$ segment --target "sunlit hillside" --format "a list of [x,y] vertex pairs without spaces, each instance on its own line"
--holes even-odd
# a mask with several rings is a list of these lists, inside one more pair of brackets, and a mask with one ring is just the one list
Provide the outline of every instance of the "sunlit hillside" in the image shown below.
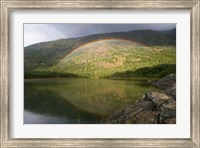
[[73,39],[66,39],[32,45],[25,48],[25,78],[44,77],[88,77],[92,78],[113,77],[161,77],[171,73],[175,73],[176,53],[175,42],[175,38],[173,34],[175,30],[167,32],[152,31],[148,30],[146,31],[142,31],[136,31],[121,33],[113,33],[89,36]]
[[[110,39],[112,40],[106,40],[94,42],[91,43],[78,48],[68,54],[57,64],[48,69],[50,72],[71,73],[79,76],[88,77],[98,78],[103,77],[107,77],[113,75],[117,73],[128,71],[134,71],[140,68],[154,66],[158,64],[175,64],[175,48],[167,46],[163,47],[150,47],[136,43],[128,41],[122,40],[116,40]],[[170,55],[168,56],[162,56],[164,55]]]

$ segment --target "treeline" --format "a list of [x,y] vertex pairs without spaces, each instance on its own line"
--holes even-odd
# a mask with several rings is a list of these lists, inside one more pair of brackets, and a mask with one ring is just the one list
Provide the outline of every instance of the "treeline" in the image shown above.
[[[152,67],[148,67],[140,68],[134,71],[117,72],[109,76],[103,77],[104,78],[134,78],[138,77],[142,78],[161,78],[167,75],[171,74],[175,74],[176,72],[176,64],[160,64]],[[78,78],[83,77],[76,74],[62,72],[58,72],[40,71],[29,71],[24,73],[24,77],[25,79],[38,78]]]
[[46,71],[48,72],[42,71],[28,71],[30,72],[25,72],[24,74],[24,78],[26,79],[30,78],[28,79],[33,78],[74,78],[81,77],[75,74],[68,73],[56,72],[50,72]]

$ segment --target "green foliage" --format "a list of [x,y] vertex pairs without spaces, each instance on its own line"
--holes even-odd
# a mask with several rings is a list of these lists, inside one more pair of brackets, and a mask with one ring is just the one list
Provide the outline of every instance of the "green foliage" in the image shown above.
[[[25,47],[24,56],[24,66],[25,72],[24,74],[25,78],[46,78],[69,77],[88,77],[98,79],[96,78],[119,76],[125,77],[140,76],[152,76],[159,77],[165,74],[170,72],[170,73],[175,71],[170,69],[169,68],[169,72],[165,68],[160,70],[158,68],[152,69],[147,67],[151,67],[159,65],[176,64],[176,46],[175,48],[176,39],[174,35],[174,30],[167,32],[162,32],[147,30],[136,31],[95,35],[84,37],[72,39],[64,39],[50,42],[40,43]],[[108,39],[111,38],[118,38],[130,40],[142,43],[141,44],[119,40],[109,40],[102,42],[95,42],[86,46],[80,47],[80,46],[92,41],[104,39]],[[72,50],[77,49],[75,48],[80,48],[81,50],[71,53]],[[139,72],[134,72],[142,68],[147,68]],[[70,54],[67,56],[65,55]]]
[[116,73],[109,77],[112,78],[117,78],[117,77],[121,78],[125,77],[126,78],[134,77],[133,78],[137,77],[154,78],[161,78],[167,75],[171,74],[175,74],[176,72],[176,65],[174,64],[159,64],[161,65],[157,65],[152,67],[146,67],[138,69],[134,71],[128,71],[120,73]]
[[[65,58],[58,63],[51,67],[49,71],[56,71],[65,73],[71,73],[75,74],[79,76],[94,78],[109,77],[116,73],[123,73],[129,71],[134,71],[146,67],[150,67],[162,64],[162,65],[171,64],[175,64],[176,62],[175,51],[175,47],[168,46],[156,47],[148,47],[136,44],[131,43],[127,43],[124,45],[122,45],[121,41],[117,41],[113,42],[109,41],[105,41],[107,42],[94,43],[83,48],[82,51],[78,51]],[[158,71],[157,77],[162,73],[167,73],[162,71]],[[155,49],[159,49],[161,51],[155,51]],[[125,74],[125,76],[130,77],[129,75]],[[101,53],[101,49],[105,50]],[[117,47],[113,46],[117,44]],[[144,74],[139,76],[145,76]],[[95,58],[96,54],[98,56]],[[43,70],[45,69],[40,69]],[[150,70],[152,69],[147,69]]]
[[77,75],[69,73],[54,72],[42,71],[28,71],[30,72],[25,72],[24,74],[24,78],[66,78],[64,77],[70,78],[74,78],[78,77]]

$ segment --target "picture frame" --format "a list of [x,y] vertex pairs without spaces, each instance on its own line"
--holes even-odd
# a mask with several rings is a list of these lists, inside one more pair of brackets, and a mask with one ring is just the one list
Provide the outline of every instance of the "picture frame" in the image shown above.
[[[1,56],[0,60],[1,66],[0,65],[1,73],[1,133],[1,147],[200,147],[200,116],[199,112],[200,102],[200,68],[199,70],[200,64],[200,34],[199,30],[200,26],[200,0],[172,1],[168,0],[154,1],[143,1],[145,0],[133,1],[126,0],[124,1],[95,1],[91,0],[87,1],[86,0],[80,1],[61,1],[57,0],[53,1],[22,1],[24,0],[18,1],[1,0]],[[10,50],[9,51],[10,32],[9,27],[10,19],[9,17],[12,10],[16,10],[19,9],[45,9],[43,10],[52,9],[50,10],[59,9],[127,9],[186,9],[190,9],[191,19],[191,26],[190,30],[191,34],[191,47],[190,51],[191,59],[190,68],[191,66],[190,75],[190,80],[191,102],[190,115],[191,119],[190,124],[191,128],[190,130],[191,134],[191,138],[185,139],[135,139],[87,139],[54,139],[50,138],[46,139],[33,138],[13,139],[9,137],[10,130],[9,129],[9,123],[10,119],[9,112],[9,104],[10,76],[9,70],[10,64],[9,65],[11,59],[9,58]]]

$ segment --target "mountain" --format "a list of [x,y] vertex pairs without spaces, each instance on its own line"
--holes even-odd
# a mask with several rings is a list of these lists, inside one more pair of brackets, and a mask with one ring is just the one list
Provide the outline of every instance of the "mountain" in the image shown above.
[[175,57],[176,51],[175,47],[176,43],[176,30],[172,29],[174,30],[164,31],[141,30],[126,32],[117,32],[113,33],[97,34],[83,37],[67,39],[62,39],[54,41],[39,43],[29,46],[24,48],[24,64],[25,78],[38,77],[84,77],[93,77],[97,78],[102,77],[108,77],[114,75],[116,76],[117,73],[123,73],[129,71],[135,71],[141,68],[155,66],[161,64],[175,64],[176,59]]
[[163,31],[163,33],[168,34],[172,39],[176,40],[176,28],[174,28],[174,29],[166,31]]

